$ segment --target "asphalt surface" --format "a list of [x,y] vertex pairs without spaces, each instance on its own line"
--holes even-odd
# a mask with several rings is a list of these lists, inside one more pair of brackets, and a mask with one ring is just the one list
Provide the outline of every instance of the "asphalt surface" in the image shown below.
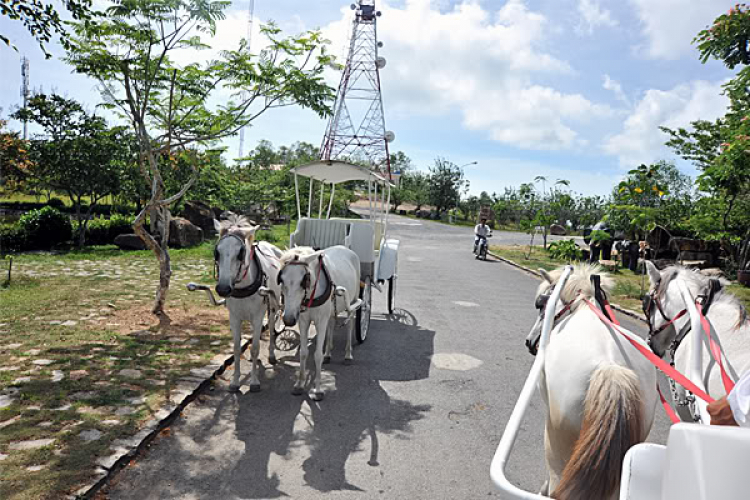
[[[538,280],[499,261],[476,261],[471,252],[472,230],[393,216],[390,235],[401,240],[396,316],[386,316],[385,294],[374,292],[372,324],[367,341],[354,350],[355,365],[343,366],[343,329],[337,329],[333,362],[325,368],[326,399],[319,403],[290,394],[296,365],[290,354],[280,356],[280,365],[265,372],[260,393],[229,394],[224,379],[182,413],[169,434],[157,440],[145,456],[119,474],[108,496],[113,499],[230,499],[300,498],[465,499],[499,497],[489,478],[490,461],[533,360],[524,346],[524,339],[535,320],[534,295]],[[544,483],[543,436],[543,402],[534,399],[508,466],[512,481],[534,492]],[[660,412],[649,440],[665,443],[668,428],[666,418]],[[527,242],[528,235],[496,232],[492,243]],[[624,326],[643,335],[644,326],[625,319]],[[243,375],[247,384],[248,363],[244,362]]]

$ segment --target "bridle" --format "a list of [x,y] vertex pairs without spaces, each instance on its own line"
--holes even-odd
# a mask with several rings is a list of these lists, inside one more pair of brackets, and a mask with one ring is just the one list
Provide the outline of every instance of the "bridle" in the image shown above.
[[[256,244],[251,245],[251,251],[250,258],[246,263],[246,240],[238,234],[230,233],[221,237],[214,248],[214,262],[217,279],[219,275],[218,266],[219,255],[218,250],[218,246],[225,238],[236,238],[241,244],[240,250],[236,258],[241,262],[238,270],[232,281],[232,291],[230,296],[234,298],[245,298],[254,295],[267,281],[267,276],[262,267],[258,259],[256,251]],[[250,264],[254,259],[258,270],[254,281],[249,286],[241,288],[235,288],[234,285],[244,280],[249,270]]]
[[[301,311],[311,308],[322,306],[331,296],[334,288],[329,272],[324,265],[324,256],[321,252],[318,257],[318,270],[316,274],[316,278],[311,291],[310,288],[311,275],[308,264],[298,260],[298,255],[294,260],[287,263],[286,265],[294,265],[303,266],[305,270],[305,274],[302,280],[301,285],[305,292],[302,300]],[[324,292],[317,298],[315,298],[317,287],[320,280],[321,271],[324,275],[327,283]],[[282,282],[281,277],[283,269],[277,275],[277,282],[280,286]]]
[[[550,290],[538,296],[535,302],[535,307],[539,312],[539,320],[543,321],[546,310],[546,306],[552,294],[552,287]],[[573,299],[567,303],[563,301],[564,307],[554,315],[552,328],[554,328],[557,323],[566,313],[570,312],[572,307],[581,292],[579,291]],[[538,351],[538,346],[541,336],[541,331],[535,341],[530,343],[527,339],[527,348],[531,354],[535,356]]]
[[[657,287],[654,291],[649,294],[644,296],[642,302],[642,308],[649,326],[649,340],[658,335],[688,313],[687,307],[683,309],[670,319],[666,314],[661,303]],[[709,279],[708,291],[696,297],[696,304],[701,306],[702,315],[707,315],[716,295],[721,289],[721,282],[717,279]],[[685,337],[691,330],[691,322],[687,322],[676,335],[669,349],[673,359],[677,349]],[[655,308],[666,322],[655,330],[651,319],[651,312]]]

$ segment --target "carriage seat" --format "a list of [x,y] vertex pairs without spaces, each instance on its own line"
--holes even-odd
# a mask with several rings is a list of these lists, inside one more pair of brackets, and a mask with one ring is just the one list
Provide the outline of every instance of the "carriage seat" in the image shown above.
[[308,246],[318,249],[323,249],[338,245],[350,246],[349,237],[349,225],[345,222],[334,220],[303,218],[299,220],[296,230],[290,237],[290,247],[303,246]]
[[749,497],[746,481],[747,461],[750,454],[750,429],[681,423],[671,427],[666,447],[647,443],[637,445],[627,452],[623,466],[620,500],[743,500]]

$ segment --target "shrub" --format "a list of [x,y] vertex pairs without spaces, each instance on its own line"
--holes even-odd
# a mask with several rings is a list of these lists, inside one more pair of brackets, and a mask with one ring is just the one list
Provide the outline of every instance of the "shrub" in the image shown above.
[[0,254],[3,254],[13,252],[19,252],[27,249],[26,234],[18,223],[10,225],[4,225],[0,226]]
[[56,245],[69,241],[72,235],[72,225],[68,216],[49,206],[40,209],[31,211],[21,216],[18,222],[20,228],[24,233],[25,243],[27,249],[49,249]]
[[569,240],[561,240],[550,243],[547,250],[551,258],[562,260],[569,262],[573,261],[577,261],[581,259],[581,250],[573,239]]
[[117,236],[121,234],[133,233],[132,225],[134,221],[134,217],[130,217],[117,214],[113,214],[110,219],[100,218],[95,218],[89,221],[87,229],[86,242],[90,245],[99,245],[112,244]]

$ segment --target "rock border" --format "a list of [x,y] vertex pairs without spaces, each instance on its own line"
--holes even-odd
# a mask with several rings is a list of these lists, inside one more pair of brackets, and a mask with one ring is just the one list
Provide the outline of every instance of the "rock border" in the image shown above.
[[[185,408],[194,400],[220,375],[230,366],[234,363],[233,353],[228,353],[222,363],[211,362],[202,368],[194,369],[188,374],[181,378],[174,390],[176,396],[169,399],[147,424],[132,437],[112,442],[112,448],[116,450],[113,454],[99,458],[96,462],[97,466],[95,473],[96,479],[79,489],[74,494],[67,496],[67,500],[90,500],[117,475],[122,469],[126,467],[136,458],[142,454],[159,433],[170,426],[180,415]],[[251,338],[242,344],[241,350],[243,354],[254,340]],[[213,359],[223,355],[218,353]]]
[[[515,262],[509,259],[500,256],[490,251],[487,253],[496,259],[520,270],[539,278],[541,278],[541,274],[538,272]],[[647,321],[642,316],[636,312],[613,303],[611,303],[612,308],[634,319],[641,321],[642,323],[647,324]]]

